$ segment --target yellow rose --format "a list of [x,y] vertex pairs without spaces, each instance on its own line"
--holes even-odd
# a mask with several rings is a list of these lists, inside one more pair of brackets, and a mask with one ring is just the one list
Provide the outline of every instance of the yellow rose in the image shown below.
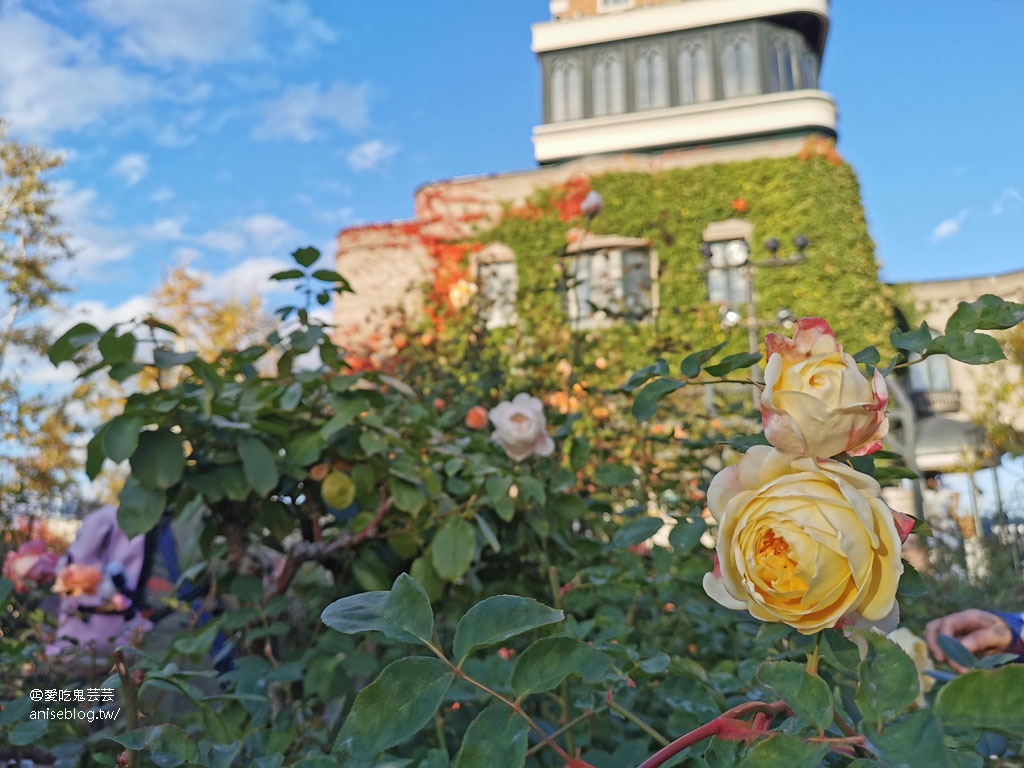
[[896,591],[901,573],[900,540],[891,510],[882,500],[876,480],[836,461],[792,456],[766,446],[755,446],[736,464],[717,473],[708,490],[708,508],[719,526],[716,548],[716,569],[704,577],[705,592],[719,603],[731,609],[745,609],[762,621],[787,624],[806,635],[856,618],[871,623],[888,619],[896,609]]
[[797,321],[793,338],[789,340],[770,333],[766,339],[767,361],[765,371],[765,385],[760,402],[766,439],[780,451],[798,455],[826,458],[845,452],[854,455],[863,455],[879,449],[889,426],[885,411],[889,399],[883,375],[877,370],[870,381],[859,371],[853,358],[844,352],[827,322],[820,318],[803,318]]

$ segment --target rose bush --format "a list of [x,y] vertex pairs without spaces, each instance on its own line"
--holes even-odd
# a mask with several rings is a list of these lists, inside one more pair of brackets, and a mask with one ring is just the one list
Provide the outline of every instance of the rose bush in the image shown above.
[[816,457],[831,457],[843,452],[856,456],[874,452],[881,447],[881,440],[889,430],[885,412],[888,401],[887,387],[880,371],[876,370],[870,381],[861,373],[852,357],[844,352],[828,323],[820,318],[802,318],[796,322],[793,338],[789,339],[771,333],[766,336],[767,363],[765,370],[765,386],[760,399],[765,436],[770,443],[785,453]]
[[489,411],[489,417],[494,427],[492,439],[500,445],[512,460],[521,461],[531,455],[550,456],[554,450],[555,444],[547,429],[542,400],[524,393],[519,393],[510,401],[503,401]]
[[805,635],[833,627],[857,614],[868,622],[879,623],[892,617],[896,610],[896,591],[903,568],[900,556],[901,543],[892,512],[880,497],[880,485],[872,478],[838,462],[792,456],[766,446],[755,446],[736,464],[716,474],[708,490],[708,508],[719,525],[716,549],[718,568],[703,579],[706,592],[717,602],[732,609],[746,609],[758,620],[786,623]]

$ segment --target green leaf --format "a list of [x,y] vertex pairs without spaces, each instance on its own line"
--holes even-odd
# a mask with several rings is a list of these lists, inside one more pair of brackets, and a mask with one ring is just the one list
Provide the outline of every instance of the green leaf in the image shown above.
[[946,334],[978,330],[1001,330],[1011,328],[1024,321],[1024,304],[1008,301],[992,294],[987,294],[972,302],[960,302],[957,308],[947,322],[945,330]]
[[1024,709],[1024,665],[1013,664],[994,670],[975,670],[951,680],[942,687],[935,699],[934,711],[945,727],[966,728],[978,728],[995,731],[1016,738],[1024,738],[1024,718],[1020,717]]
[[834,669],[849,674],[856,674],[861,661],[860,652],[856,645],[841,632],[837,630],[826,630],[820,634],[821,640],[819,651],[823,660]]
[[118,525],[129,539],[147,532],[157,524],[167,505],[166,494],[160,490],[155,490],[142,486],[134,476],[128,476],[119,495],[119,504],[117,512]]
[[292,382],[284,391],[281,395],[278,401],[278,407],[285,412],[293,412],[301,401],[303,391],[302,384],[298,382]]
[[52,344],[48,352],[48,359],[55,365],[71,359],[80,349],[98,341],[101,337],[99,330],[94,326],[88,323],[78,323],[68,330]]
[[270,278],[272,280],[279,281],[303,278],[305,274],[302,270],[296,269],[291,269],[274,273]]
[[324,449],[324,443],[318,431],[310,431],[298,436],[286,445],[286,459],[292,467],[306,467],[319,459]]
[[575,675],[580,676],[588,683],[598,683],[612,668],[611,659],[590,645],[578,639],[566,637],[551,637],[537,640],[519,655],[511,678],[512,689],[519,701],[531,694],[552,690],[568,677]]
[[453,768],[523,768],[526,758],[528,725],[524,718],[503,704],[493,703],[488,707],[471,723],[466,731]]
[[660,518],[644,515],[628,522],[617,530],[612,539],[612,546],[623,548],[636,545],[650,538],[660,530],[666,524]]
[[949,660],[967,669],[973,669],[977,664],[977,658],[958,640],[953,637],[940,634],[937,638],[938,645]]
[[722,342],[714,347],[704,350],[700,350],[689,355],[680,363],[680,374],[687,378],[694,378],[699,376],[702,367],[724,348],[727,342]]
[[296,263],[303,267],[310,267],[321,255],[319,250],[313,247],[308,246],[297,250],[292,253],[292,257]]
[[563,620],[564,615],[562,611],[550,608],[532,599],[510,595],[496,595],[476,604],[458,621],[453,644],[453,651],[456,662],[460,667],[470,654],[476,650],[494,645],[533,629]]
[[369,759],[386,749],[406,741],[431,720],[454,678],[448,666],[439,659],[422,657],[401,658],[385,667],[377,678],[358,694],[338,736],[335,749],[358,759]]
[[333,410],[333,416],[320,428],[320,434],[324,441],[328,442],[340,431],[351,424],[358,415],[369,408],[369,402],[363,397],[353,398],[335,398],[332,404]]
[[486,479],[485,487],[490,503],[498,517],[509,523],[515,515],[515,505],[509,494],[512,482],[510,478],[497,475],[492,475]]
[[636,396],[631,408],[631,413],[637,420],[642,422],[650,419],[656,411],[659,402],[669,394],[683,388],[687,383],[685,379],[659,378],[646,385]]
[[709,528],[703,519],[694,519],[687,518],[679,520],[669,533],[668,540],[676,555],[689,553],[697,547],[704,533]]
[[140,418],[121,414],[110,421],[102,432],[102,446],[106,456],[115,462],[119,463],[130,458],[138,448],[140,433],[146,423]]
[[954,333],[949,333],[934,339],[929,351],[939,351],[943,352],[953,359],[972,365],[978,365],[987,364],[1005,359],[1005,355],[997,340],[989,335],[965,331]]
[[[23,696],[9,701],[3,702],[0,711],[0,726],[7,726],[17,722],[27,717],[33,708],[33,704],[32,699],[27,696]],[[6,595],[4,597],[2,602],[6,600]]]
[[167,369],[191,363],[197,359],[198,355],[195,351],[177,352],[170,349],[158,348],[153,351],[153,361],[155,366],[160,369]]
[[199,760],[199,753],[194,739],[178,726],[164,724],[145,727],[123,733],[109,738],[127,749],[140,750],[148,750],[153,763],[160,768],[168,768],[186,763],[193,763]]
[[829,744],[808,744],[798,737],[781,734],[776,734],[755,744],[739,763],[739,768],[778,768],[782,766],[789,768],[818,768],[822,759],[830,750]]
[[914,330],[904,332],[897,329],[892,331],[890,335],[890,342],[894,348],[913,353],[923,354],[926,349],[932,344],[932,334],[930,329],[927,324],[923,322],[919,328]]
[[789,661],[770,661],[762,664],[757,671],[757,677],[761,682],[774,690],[796,715],[819,730],[824,731],[833,721],[832,695],[828,685],[820,677],[810,674],[802,664]]
[[447,521],[436,535],[430,546],[431,561],[437,574],[447,581],[455,581],[467,572],[475,557],[476,539],[472,526],[462,518],[454,518]]
[[322,269],[313,272],[312,277],[317,280],[325,282],[337,283],[341,283],[345,286],[348,286],[348,282],[344,277],[334,270]]
[[104,437],[108,425],[103,425],[94,435],[87,444],[85,469],[87,477],[91,480],[94,480],[102,470],[107,454],[104,444]]
[[410,574],[424,589],[430,601],[435,601],[443,595],[445,586],[444,582],[437,574],[427,556],[420,556],[413,561],[409,570]]
[[646,366],[642,369],[632,374],[628,380],[622,387],[623,391],[632,392],[653,377],[667,376],[669,372],[669,368],[667,362],[663,359],[659,358],[656,362]]
[[760,361],[763,357],[758,353],[750,353],[748,352],[729,355],[718,363],[705,367],[705,371],[709,374],[716,377],[720,377],[737,370],[751,367]]
[[912,660],[898,645],[877,633],[866,631],[857,633],[867,644],[867,652],[859,668],[860,680],[854,699],[866,723],[877,730],[886,722],[904,711],[916,700],[920,689],[917,670]]
[[861,350],[854,355],[853,358],[857,363],[875,366],[879,363],[881,359],[880,354],[876,347],[870,346]]
[[900,598],[915,597],[919,597],[925,595],[930,591],[928,586],[918,571],[911,565],[907,562],[904,562],[904,571],[900,578],[897,594]]
[[428,501],[427,496],[419,487],[406,482],[395,477],[389,477],[388,482],[388,489],[396,508],[414,517],[418,515]]
[[258,495],[266,495],[277,486],[279,479],[276,456],[261,440],[254,438],[244,438],[238,444],[238,452],[241,458],[243,470],[246,478]]
[[637,478],[636,472],[631,467],[618,463],[602,463],[595,469],[595,478],[598,484],[611,487],[626,486],[632,484]]
[[153,431],[146,431],[140,434],[138,447],[130,459],[132,474],[142,485],[148,488],[161,490],[169,488],[181,480],[185,465],[185,449],[182,437],[164,429]]
[[136,339],[133,334],[129,333],[117,335],[115,326],[102,335],[98,343],[98,349],[103,358],[104,362],[112,365],[119,363],[131,362],[136,348]]
[[901,721],[894,723],[887,723],[880,732],[866,734],[871,742],[887,765],[927,768],[950,768],[949,754],[943,743],[944,737],[940,724],[933,713],[927,710],[922,710],[913,713]]
[[321,614],[321,620],[329,627],[345,634],[353,634],[370,631],[379,631],[387,637],[400,642],[422,644],[431,644],[434,618],[426,591],[409,575],[401,573],[395,581],[390,591],[366,592],[339,599],[326,607]]

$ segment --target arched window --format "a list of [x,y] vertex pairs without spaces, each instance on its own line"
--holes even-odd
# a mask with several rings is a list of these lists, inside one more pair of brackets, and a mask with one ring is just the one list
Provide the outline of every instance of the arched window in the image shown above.
[[722,51],[722,68],[724,97],[729,98],[757,94],[757,83],[753,45],[750,39],[743,35],[734,35],[727,39]]
[[643,110],[664,107],[668,105],[668,98],[664,56],[660,48],[653,46],[646,46],[638,49],[635,61],[635,75],[636,109]]
[[772,42],[769,65],[770,91],[792,91],[796,86],[796,74],[797,58],[792,41],[777,36]]
[[684,44],[679,52],[677,62],[679,86],[680,92],[678,101],[682,104],[689,104],[710,101],[712,97],[712,83],[708,52],[707,48],[703,42],[695,41]]
[[620,57],[614,52],[601,52],[595,57],[592,80],[593,100],[593,116],[600,116],[624,112],[623,78]]
[[551,83],[551,116],[552,122],[558,122],[582,118],[582,90],[580,69],[575,58],[562,57],[555,60],[552,68]]

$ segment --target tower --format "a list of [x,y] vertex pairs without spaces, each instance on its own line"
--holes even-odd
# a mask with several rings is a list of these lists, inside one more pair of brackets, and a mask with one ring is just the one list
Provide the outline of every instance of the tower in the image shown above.
[[542,165],[586,156],[626,152],[655,152],[670,149],[804,137],[814,133],[835,136],[836,108],[832,98],[817,87],[828,27],[828,0],[551,0],[552,20],[532,26],[532,48],[539,58],[542,81],[542,123],[533,132],[535,159]]

